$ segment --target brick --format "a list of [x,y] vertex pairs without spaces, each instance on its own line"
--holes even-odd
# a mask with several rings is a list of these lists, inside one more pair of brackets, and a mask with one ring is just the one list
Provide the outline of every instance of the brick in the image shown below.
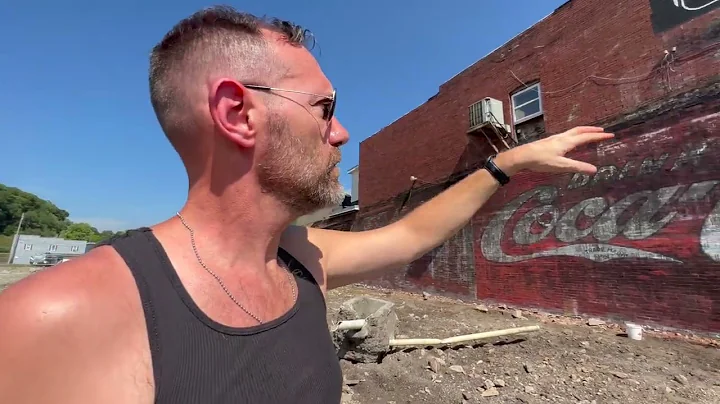
[[[713,211],[720,215],[720,142],[716,136],[720,122],[720,9],[716,9],[659,35],[652,30],[648,0],[605,2],[598,0],[571,0],[542,21],[442,85],[435,96],[359,145],[363,178],[359,186],[360,212],[340,225],[344,229],[360,230],[375,228],[392,222],[478,168],[491,151],[483,137],[467,136],[467,106],[487,96],[503,101],[507,123],[511,114],[510,94],[527,83],[541,81],[544,117],[530,126],[541,137],[579,125],[598,124],[618,134],[612,142],[575,151],[572,156],[600,166],[599,175],[589,178],[523,173],[496,193],[471,222],[445,244],[398,272],[377,280],[375,284],[411,290],[419,289],[569,313],[635,320],[703,331],[720,331],[720,263],[710,217]],[[505,225],[493,222],[498,212],[512,204],[521,194],[542,189],[543,202],[535,195],[519,207]],[[661,64],[665,51],[677,47],[671,72]],[[583,211],[575,221],[569,220],[568,212]],[[503,229],[502,234],[489,232],[488,228]],[[413,185],[411,175],[421,179]]]

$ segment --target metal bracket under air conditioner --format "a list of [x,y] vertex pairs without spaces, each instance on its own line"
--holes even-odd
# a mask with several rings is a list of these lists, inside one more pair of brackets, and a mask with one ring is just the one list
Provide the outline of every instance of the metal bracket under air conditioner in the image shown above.
[[467,133],[469,135],[474,135],[482,133],[495,152],[499,153],[500,151],[493,140],[493,138],[498,139],[505,151],[510,149],[513,147],[505,140],[509,140],[511,144],[517,145],[517,140],[505,125],[501,125],[489,122],[470,128]]

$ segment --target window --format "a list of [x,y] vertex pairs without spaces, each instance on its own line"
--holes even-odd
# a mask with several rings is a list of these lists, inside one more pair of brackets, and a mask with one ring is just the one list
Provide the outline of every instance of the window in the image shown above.
[[513,119],[515,124],[534,118],[543,114],[542,107],[540,83],[537,83],[512,94],[511,98],[513,107]]
[[71,246],[71,252],[77,252],[79,249],[79,247],[75,245],[76,246]]
[[32,244],[25,244],[24,249],[26,251],[31,251],[32,249]]
[[50,245],[49,247],[49,251],[52,252],[58,251],[57,250],[57,245]]

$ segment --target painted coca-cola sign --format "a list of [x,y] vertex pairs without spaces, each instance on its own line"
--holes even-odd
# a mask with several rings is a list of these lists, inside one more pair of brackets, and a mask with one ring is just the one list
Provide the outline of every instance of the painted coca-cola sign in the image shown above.
[[[720,180],[710,180],[687,185],[681,184],[654,190],[646,190],[635,192],[612,204],[605,197],[592,197],[583,200],[563,212],[556,204],[558,197],[558,188],[553,186],[542,186],[522,194],[494,216],[482,237],[480,245],[485,258],[490,261],[504,263],[524,261],[542,257],[563,256],[579,257],[599,262],[622,258],[637,258],[681,262],[679,258],[673,257],[671,252],[659,253],[638,248],[612,244],[613,239],[623,237],[627,240],[641,240],[650,238],[675,220],[679,220],[677,211],[672,211],[657,219],[651,219],[674,197],[680,203],[701,200],[718,184]],[[700,232],[698,242],[703,252],[712,259],[720,262],[720,201],[707,215]],[[512,255],[503,251],[502,244],[506,232],[512,235],[512,240],[519,245],[533,245],[552,235],[560,242],[566,245],[524,254]],[[541,205],[522,215],[513,226],[508,226],[514,214],[524,205],[533,200],[539,201]],[[643,202],[632,214],[629,220],[621,225],[618,220],[633,205],[639,201]],[[578,221],[580,215],[596,219],[590,226],[579,228]],[[533,233],[530,227],[537,222],[542,228],[541,232]],[[590,235],[595,242],[579,242]]]
[[[478,242],[482,255],[487,261],[499,263],[515,263],[550,257],[573,257],[602,263],[620,259],[636,259],[681,264],[688,259],[695,259],[698,252],[713,261],[720,262],[720,172],[704,169],[710,159],[716,158],[720,144],[715,134],[720,115],[716,113],[692,120],[688,126],[662,129],[624,139],[598,149],[598,155],[625,155],[634,157],[601,166],[594,176],[576,174],[565,183],[557,183],[537,186],[505,201],[489,217]],[[672,151],[659,153],[655,150],[673,150],[662,143],[677,142],[677,130],[689,133],[683,147]],[[685,244],[689,237],[695,239],[696,248],[688,249],[686,245],[677,245],[680,238]]]

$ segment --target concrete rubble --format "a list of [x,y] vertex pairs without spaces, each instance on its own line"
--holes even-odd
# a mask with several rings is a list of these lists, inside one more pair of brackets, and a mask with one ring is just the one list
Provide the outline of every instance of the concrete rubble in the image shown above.
[[[624,326],[605,320],[601,323],[577,316],[550,315],[529,309],[516,312],[517,308],[485,303],[464,303],[456,299],[401,292],[376,291],[363,287],[350,289],[352,293],[338,291],[334,301],[328,306],[331,328],[339,322],[340,306],[347,315],[341,320],[356,320],[360,314],[377,317],[357,309],[359,300],[381,300],[374,306],[389,308],[380,318],[386,315],[395,322],[394,329],[385,331],[383,339],[375,338],[375,344],[356,344],[363,352],[342,352],[342,356],[363,361],[340,360],[348,380],[364,380],[352,387],[345,384],[344,402],[348,404],[370,402],[393,403],[486,403],[514,402],[527,404],[544,402],[578,404],[641,402],[667,402],[709,404],[720,404],[720,353],[716,345],[691,345],[686,338],[670,338],[676,333],[661,333],[648,330],[644,341],[633,341],[624,335]],[[537,322],[544,325],[540,333],[495,338],[469,343],[387,349],[386,341],[416,337],[462,335],[483,330],[499,330]],[[363,329],[341,333],[344,337],[364,334]],[[347,342],[336,346],[349,348]]]
[[332,334],[335,347],[339,358],[355,362],[369,363],[378,361],[388,350],[390,340],[394,338],[398,317],[394,310],[394,303],[380,299],[364,296],[360,296],[344,302],[340,308],[337,318],[338,322],[347,320],[366,319],[366,324],[359,330],[334,330]]

